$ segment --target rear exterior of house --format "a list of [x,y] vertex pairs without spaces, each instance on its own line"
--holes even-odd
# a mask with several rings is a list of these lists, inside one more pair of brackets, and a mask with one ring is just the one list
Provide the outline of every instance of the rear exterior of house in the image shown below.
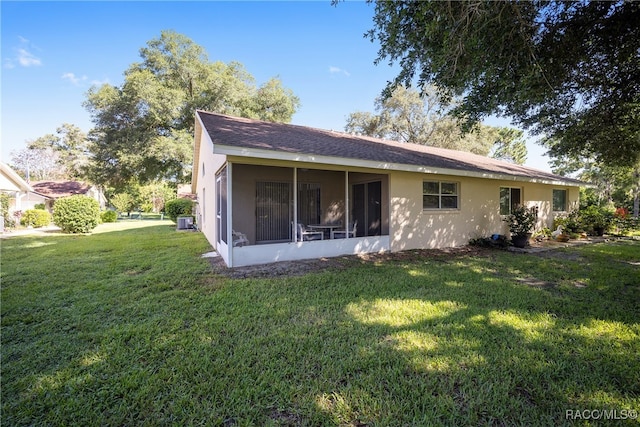
[[[580,182],[540,171],[467,153],[388,141],[298,126],[255,121],[198,111],[196,115],[194,163],[192,190],[197,196],[197,222],[200,229],[229,266],[241,266],[279,261],[375,252],[462,246],[474,237],[509,233],[504,218],[515,205],[524,204],[538,209],[538,228],[550,227],[555,216],[577,206]],[[296,232],[295,224],[315,225],[323,234],[321,239],[305,242]],[[356,222],[356,234],[332,238],[331,230],[349,228]]]

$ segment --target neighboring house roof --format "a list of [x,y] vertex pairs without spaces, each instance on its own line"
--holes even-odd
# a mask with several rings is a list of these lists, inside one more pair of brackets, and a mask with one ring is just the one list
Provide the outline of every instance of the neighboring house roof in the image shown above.
[[42,181],[40,182],[34,182],[33,187],[37,192],[55,199],[73,195],[86,195],[89,190],[93,187],[92,185],[76,181]]
[[[212,113],[197,110],[196,114],[214,145],[214,153],[229,155],[353,166],[369,167],[379,169],[413,171],[429,173],[547,183],[557,185],[579,186],[590,185],[578,180],[527,167],[466,152],[439,148],[422,145],[384,140],[375,138],[288,124],[267,122]],[[197,128],[193,176],[198,177],[200,136]]]
[[0,161],[0,190],[7,191],[34,192],[34,189],[10,167],[4,163]]
[[192,193],[190,184],[182,184],[177,186],[177,197],[180,198],[184,198],[196,201],[196,195]]

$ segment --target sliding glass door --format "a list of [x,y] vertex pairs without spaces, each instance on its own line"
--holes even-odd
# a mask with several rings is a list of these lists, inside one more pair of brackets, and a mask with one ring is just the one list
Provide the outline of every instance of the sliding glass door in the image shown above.
[[256,241],[263,243],[268,242],[287,241],[291,239],[292,205],[291,188],[291,184],[287,182],[256,182]]

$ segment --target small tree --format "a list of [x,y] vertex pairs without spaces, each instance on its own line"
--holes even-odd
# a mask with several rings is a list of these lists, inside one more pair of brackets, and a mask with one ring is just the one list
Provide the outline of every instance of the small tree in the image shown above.
[[63,232],[70,233],[87,233],[94,229],[100,222],[100,210],[99,203],[94,199],[90,197],[81,195],[76,195],[60,199],[55,202],[53,215],[54,223],[61,228]]
[[140,187],[140,197],[142,210],[146,212],[152,212],[157,213],[163,210],[167,202],[176,198],[176,189],[171,187],[167,182],[155,182],[150,184]]
[[110,202],[113,207],[120,213],[125,213],[123,212],[130,213],[135,207],[135,199],[128,193],[119,193],[110,198]]

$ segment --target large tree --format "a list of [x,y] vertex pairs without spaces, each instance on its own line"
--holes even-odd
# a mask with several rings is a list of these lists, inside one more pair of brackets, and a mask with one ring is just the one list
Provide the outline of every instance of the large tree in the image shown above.
[[197,109],[274,121],[289,122],[299,104],[298,98],[275,77],[257,88],[252,77],[239,63],[210,62],[203,48],[185,36],[171,31],[163,31],[158,39],[151,40],[140,52],[141,62],[132,64],[125,73],[124,82],[119,86],[106,84],[89,90],[85,106],[91,113],[95,127],[90,133],[92,157],[90,175],[94,182],[121,188],[133,180],[142,183],[164,178],[176,183],[188,179],[192,157],[194,113]]
[[443,90],[439,93],[444,102],[460,95],[462,101],[452,112],[469,127],[490,114],[510,116],[518,125],[553,142],[550,154],[579,156],[591,154],[607,163],[633,165],[640,157],[640,2],[624,1],[531,1],[527,2],[480,0],[476,1],[378,1],[375,6],[374,27],[366,35],[381,44],[376,62],[387,60],[400,65],[400,72],[384,93],[388,96],[396,84],[435,83]]
[[607,206],[612,205],[629,209],[635,218],[640,215],[640,161],[633,165],[610,165],[600,162],[593,157],[579,157],[564,156],[552,158],[551,167],[553,172],[560,175],[574,175],[594,186],[585,190],[585,197],[581,197],[581,206],[592,204]]
[[29,147],[11,152],[11,165],[27,182],[63,178],[64,173],[58,162],[58,153],[51,148],[35,148]]
[[347,132],[394,140],[469,152],[487,156],[493,150],[493,157],[521,164],[526,160],[527,152],[522,130],[508,128],[500,128],[479,124],[470,132],[464,134],[456,121],[446,114],[451,107],[440,102],[433,86],[420,92],[414,89],[407,89],[402,86],[397,86],[389,97],[378,97],[375,101],[375,113],[367,112],[354,112],[348,116],[345,128]]
[[12,165],[27,178],[33,180],[60,179],[83,179],[86,175],[86,170],[89,156],[87,135],[77,126],[68,123],[64,123],[57,128],[55,134],[47,134],[34,140],[26,141],[27,148],[12,153]]

